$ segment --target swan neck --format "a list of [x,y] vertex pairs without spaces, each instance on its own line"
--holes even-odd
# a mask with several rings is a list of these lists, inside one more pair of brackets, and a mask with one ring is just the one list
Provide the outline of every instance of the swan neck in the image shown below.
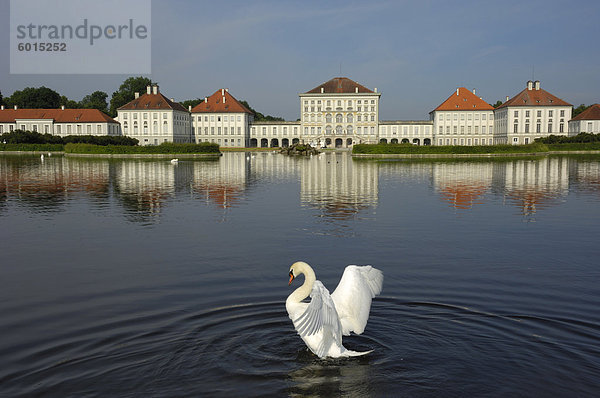
[[298,270],[298,274],[304,274],[305,278],[304,283],[299,287],[291,294],[289,298],[296,302],[300,302],[309,296],[312,290],[316,277],[314,272],[311,267],[307,265]]

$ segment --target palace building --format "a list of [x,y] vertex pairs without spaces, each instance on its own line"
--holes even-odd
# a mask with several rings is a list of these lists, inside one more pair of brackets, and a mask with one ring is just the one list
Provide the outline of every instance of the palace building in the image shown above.
[[253,113],[230,94],[228,89],[223,88],[217,91],[191,110],[192,118],[192,133],[195,138],[195,142],[214,142],[224,147],[245,147],[249,146],[248,132],[248,126],[253,120]]
[[120,135],[120,127],[118,122],[104,113],[96,109],[65,109],[64,106],[59,109],[20,109],[16,106],[13,108],[6,108],[1,105],[0,114],[0,134],[11,132],[15,130],[31,131],[59,136],[78,135]]
[[493,141],[494,108],[475,94],[475,90],[471,91],[464,87],[460,87],[445,101],[432,111],[430,113],[430,117],[433,122],[434,138],[434,145],[491,145]]
[[494,128],[494,144],[510,144],[517,145],[533,143],[535,139],[551,135],[558,135],[567,136],[568,130],[567,122],[571,119],[572,105],[541,88],[539,81],[528,81],[525,89],[512,98],[507,97],[505,102],[494,110],[495,123]]
[[594,104],[578,115],[569,121],[568,126],[569,132],[569,136],[573,136],[581,133],[596,134],[600,134],[600,104]]
[[212,142],[224,147],[283,147],[299,143],[321,148],[349,148],[360,143],[410,143],[416,145],[458,145],[529,144],[537,138],[551,135],[575,135],[581,132],[600,133],[600,105],[596,104],[571,121],[572,105],[541,88],[539,81],[528,81],[525,89],[495,109],[473,91],[461,86],[430,113],[430,120],[379,120],[379,103],[381,94],[376,88],[370,89],[346,77],[335,77],[299,95],[300,117],[297,121],[255,121],[253,112],[236,99],[227,88],[220,88],[192,109],[164,96],[157,85],[148,86],[145,94],[135,93],[134,99],[117,110],[118,116],[113,119],[99,111],[90,109],[3,109],[0,113],[0,134],[17,128],[59,135],[85,134],[102,135],[122,135],[138,139],[140,145],[156,145],[166,142],[191,143]]
[[140,145],[157,145],[164,142],[187,143],[194,142],[192,135],[189,110],[173,100],[166,97],[159,91],[158,85],[148,86],[146,93],[142,95],[136,92],[135,99],[117,109],[117,119],[121,124],[122,135],[138,139]]

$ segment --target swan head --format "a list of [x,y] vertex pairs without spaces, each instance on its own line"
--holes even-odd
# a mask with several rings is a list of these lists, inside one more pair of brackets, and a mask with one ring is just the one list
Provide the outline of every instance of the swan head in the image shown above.
[[301,274],[304,274],[307,268],[311,268],[310,267],[307,263],[300,261],[298,261],[291,265],[289,273],[290,278],[289,280],[288,287],[292,283],[295,278]]

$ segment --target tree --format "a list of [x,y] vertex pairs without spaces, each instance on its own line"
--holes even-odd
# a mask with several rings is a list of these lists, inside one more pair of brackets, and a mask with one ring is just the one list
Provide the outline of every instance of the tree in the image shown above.
[[573,118],[578,115],[584,111],[591,106],[587,106],[584,104],[580,104],[578,107],[573,109],[572,116]]
[[118,91],[113,92],[110,103],[110,111],[109,115],[113,117],[117,116],[117,109],[131,101],[135,98],[135,92],[139,92],[141,94],[146,92],[146,87],[152,84],[151,79],[140,76],[138,77],[129,77],[120,86]]
[[498,108],[501,104],[502,106],[503,102],[499,100],[497,101],[495,102],[497,103],[491,104],[490,105],[494,108]]
[[61,96],[60,102],[61,106],[65,106],[65,108],[70,109],[75,109],[80,108],[80,106],[78,102],[70,99],[63,95],[64,96]]
[[192,108],[205,101],[202,99],[198,98],[194,100],[186,100],[182,102],[181,101],[181,105],[185,107],[187,109],[190,105]]
[[61,103],[61,96],[55,91],[43,86],[42,87],[36,88],[28,87],[20,91],[16,91],[7,99],[7,103],[11,106],[17,105],[20,108],[32,108],[36,109],[45,108],[59,108]]
[[81,100],[79,104],[81,108],[88,109],[97,109],[105,113],[108,113],[107,98],[108,94],[102,91],[96,91],[91,94],[86,96]]
[[262,113],[258,112],[251,107],[248,103],[247,101],[243,100],[242,101],[238,101],[242,104],[252,112],[254,113],[254,120],[257,121],[283,121],[286,120],[282,118],[269,115],[263,115]]

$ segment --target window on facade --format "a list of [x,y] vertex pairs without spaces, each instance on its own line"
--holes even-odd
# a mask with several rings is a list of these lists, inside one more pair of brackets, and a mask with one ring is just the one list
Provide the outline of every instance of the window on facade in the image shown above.
[[539,133],[541,132],[541,125],[542,124],[538,123],[536,125],[536,132]]
[[513,114],[515,119],[516,118],[518,117],[518,112],[516,109]]
[[337,127],[336,125],[336,133],[337,135],[341,135],[343,133],[343,129],[342,126],[338,125]]
[[[61,125],[58,125],[56,126],[57,130],[57,134],[59,134],[59,136],[62,132]],[[126,121],[125,123],[127,123]]]
[[353,116],[352,114],[348,114],[347,117],[347,123],[353,123]]
[[518,124],[514,124],[514,131],[512,132],[517,133],[518,131]]
[[336,117],[336,122],[338,123],[342,123],[343,119],[343,116],[341,114],[337,114]]
[[148,134],[148,123],[149,122],[145,121],[143,123],[143,134]]
[[375,116],[373,115],[371,115],[371,121],[375,121]]
[[542,116],[542,112],[543,111],[539,110],[537,112],[537,117],[541,117]]
[[529,133],[529,125],[527,122],[525,125],[525,133]]
[[562,123],[560,123],[559,128],[559,132],[563,133],[564,131],[564,124]]
[[531,111],[527,110],[525,112],[525,117],[530,117],[530,112]]

